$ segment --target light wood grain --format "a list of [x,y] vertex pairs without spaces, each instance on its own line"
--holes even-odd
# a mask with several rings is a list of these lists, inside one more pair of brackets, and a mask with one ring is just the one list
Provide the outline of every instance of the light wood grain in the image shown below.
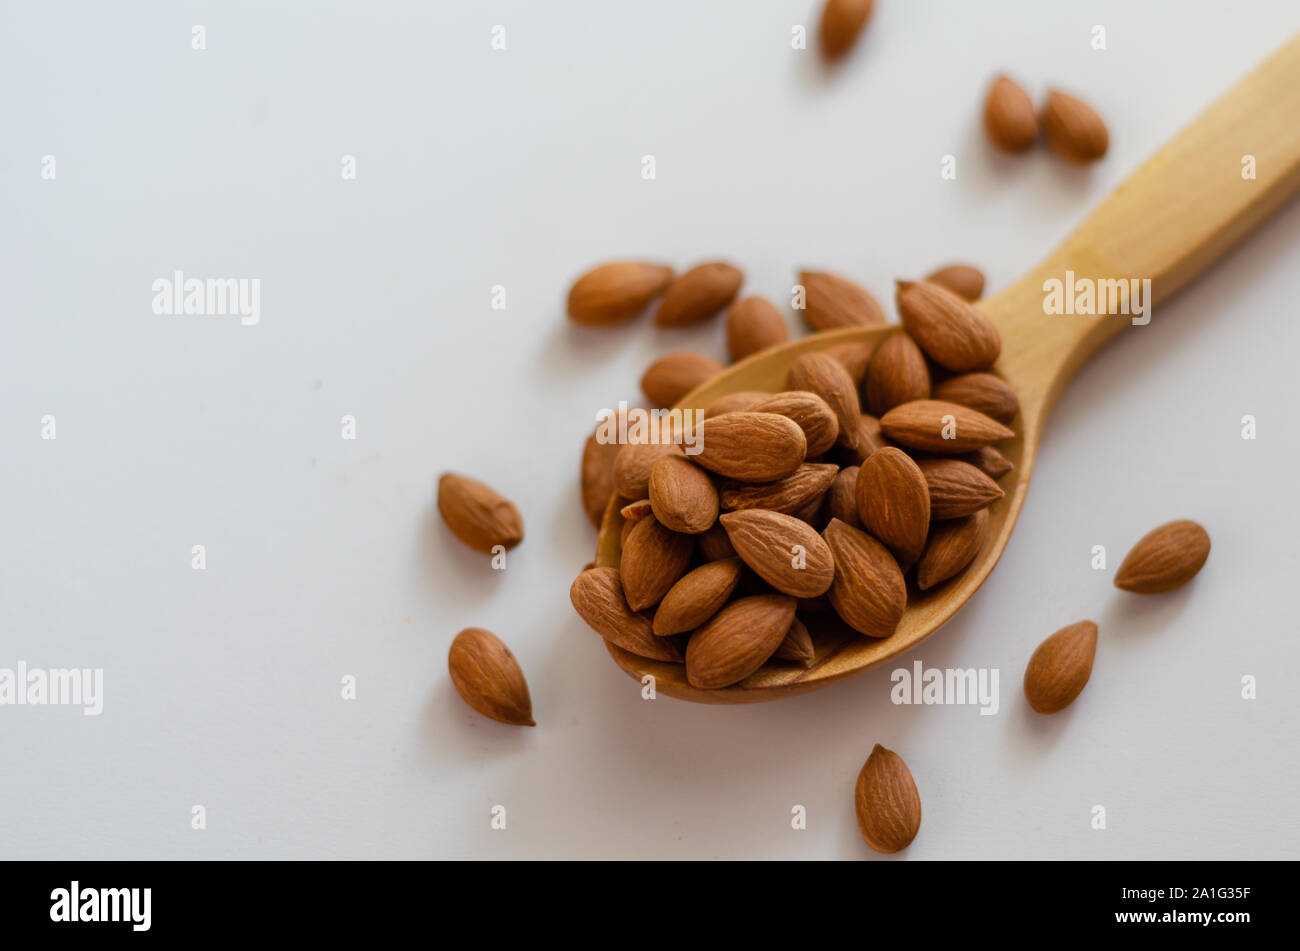
[[[1053,254],[1018,282],[978,304],[1000,327],[1005,345],[995,368],[1018,392],[1022,411],[1012,424],[1017,436],[997,446],[1016,466],[1001,482],[1007,495],[991,508],[991,538],[971,566],[952,580],[924,594],[910,589],[908,609],[894,635],[879,641],[860,636],[829,619],[821,619],[816,660],[811,668],[767,666],[742,684],[714,691],[691,688],[680,665],[651,662],[606,644],[615,661],[634,678],[654,674],[659,693],[706,703],[742,703],[764,701],[814,690],[856,675],[910,648],[939,628],[972,596],[992,570],[1008,542],[1029,485],[1035,454],[1051,409],[1068,381],[1093,353],[1116,334],[1143,332],[1123,316],[1055,316],[1044,313],[1044,281],[1064,279],[1067,269],[1086,279],[1150,278],[1154,305],[1152,322],[1163,319],[1160,305],[1227,251],[1300,188],[1300,34],[1204,112],[1111,194]],[[780,391],[789,364],[801,353],[880,336],[893,328],[851,328],[812,336],[755,354],[691,393],[677,405],[702,410],[720,396],[741,390]],[[603,519],[596,555],[598,565],[618,566],[621,516],[613,503]],[[1253,154],[1258,178],[1242,179],[1242,159]]]

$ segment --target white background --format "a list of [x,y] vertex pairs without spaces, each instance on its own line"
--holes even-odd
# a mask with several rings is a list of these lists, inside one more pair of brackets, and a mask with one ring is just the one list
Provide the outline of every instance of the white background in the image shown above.
[[[0,853],[7,857],[421,857],[872,858],[853,822],[853,779],[876,741],[906,758],[925,804],[920,835],[904,857],[1297,857],[1297,742],[1296,364],[1300,204],[1288,207],[1206,277],[1091,361],[1058,404],[1017,531],[994,575],[959,617],[898,664],[1001,669],[1001,709],[892,706],[888,667],[808,697],[736,709],[644,700],[569,606],[568,585],[594,547],[577,495],[578,456],[599,408],[638,398],[637,378],[655,355],[689,347],[723,357],[721,324],[661,333],[644,321],[602,332],[567,325],[562,300],[573,277],[601,259],[639,255],[679,265],[724,256],[746,269],[746,290],[783,302],[799,266],[855,276],[890,304],[890,282],[954,259],[980,264],[995,291],[1027,269],[1164,140],[1300,27],[1296,3],[990,3],[882,1],[850,62],[831,76],[790,44],[792,25],[816,23],[811,2],[5,3],[0,45],[5,147],[0,152],[0,448],[0,665],[104,667],[106,697],[99,719],[68,708],[0,707]],[[1084,94],[1110,123],[1112,151],[1082,171],[1039,151],[1018,159],[992,155],[977,124],[984,86],[999,69],[1019,77],[1037,99],[1049,83]],[[469,624],[497,631],[527,671],[538,727],[519,730],[483,719],[458,700],[445,671],[449,641]],[[433,484],[448,468],[481,477],[520,504],[528,535],[501,573],[454,540],[435,517]],[[1175,516],[1205,523],[1214,551],[1195,584],[1146,600],[1112,588],[1113,569],[1139,535]],[[1102,628],[1093,680],[1073,707],[1050,719],[1030,713],[1019,686],[1026,659],[1043,636],[1086,616]],[[190,276],[261,278],[262,322],[153,315],[151,283],[178,268]],[[493,804],[508,807],[508,830],[488,828]],[[1258,416],[1259,439],[1240,439],[1242,415]],[[39,438],[42,415],[57,416],[57,442]],[[508,50],[489,49],[492,25],[506,25]],[[342,155],[357,156],[358,180],[340,180]],[[942,155],[957,156],[958,180],[940,180]],[[190,569],[193,544],[207,545],[208,570]],[[505,312],[489,308],[492,284],[508,288]],[[207,831],[190,830],[192,805],[207,807]],[[191,25],[207,26],[207,50],[191,50]],[[358,439],[340,439],[342,415],[357,416]],[[1245,674],[1259,678],[1259,699],[1240,699]],[[1106,572],[1088,567],[1096,544],[1110,552]],[[57,181],[38,177],[45,154],[57,156]],[[793,805],[807,807],[807,831],[790,829]],[[1106,26],[1108,50],[1090,49],[1093,25]],[[657,180],[640,179],[642,155],[656,156]],[[359,681],[354,703],[338,698],[346,674]],[[1108,810],[1105,832],[1088,824],[1095,804]]]

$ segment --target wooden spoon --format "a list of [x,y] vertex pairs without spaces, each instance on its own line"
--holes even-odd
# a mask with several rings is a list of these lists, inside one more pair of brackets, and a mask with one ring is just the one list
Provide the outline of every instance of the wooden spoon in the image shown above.
[[[817,656],[812,668],[767,666],[739,685],[708,691],[689,686],[682,666],[643,659],[607,643],[610,654],[634,679],[653,674],[659,693],[705,703],[741,703],[771,700],[814,690],[864,671],[919,643],[956,613],[989,575],[1008,541],[1027,491],[1037,449],[1049,412],[1069,379],[1101,345],[1118,333],[1140,331],[1127,316],[1056,316],[1045,313],[1045,280],[1064,281],[1069,270],[1079,279],[1150,278],[1152,302],[1157,306],[1183,287],[1291,196],[1300,186],[1300,33],[1180,133],[1111,194],[1051,256],[1023,279],[978,304],[1002,331],[1003,348],[995,370],[1015,388],[1021,402],[1015,438],[997,446],[1016,466],[1001,482],[1007,495],[992,507],[990,539],[971,565],[954,579],[926,593],[909,592],[909,606],[897,630],[886,639],[872,639],[846,629],[819,636]],[[874,342],[894,327],[857,327],[819,334],[763,351],[741,362],[689,394],[678,405],[702,410],[724,394],[745,390],[781,391],[787,369],[797,355],[852,341]],[[617,567],[622,519],[615,503],[605,513],[597,545],[596,564]],[[1244,158],[1253,155],[1256,179],[1243,178]]]

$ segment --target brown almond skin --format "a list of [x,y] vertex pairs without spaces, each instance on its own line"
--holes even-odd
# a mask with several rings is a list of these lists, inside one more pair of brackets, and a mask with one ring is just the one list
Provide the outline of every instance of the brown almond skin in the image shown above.
[[962,518],[984,508],[1003,497],[1004,492],[991,478],[974,466],[955,459],[922,459],[919,466],[929,490],[930,508],[930,517],[935,520]]
[[709,561],[720,560],[737,556],[724,528],[716,522],[708,531],[696,536],[697,546],[702,557]]
[[900,331],[889,335],[877,348],[868,367],[863,392],[867,409],[878,418],[895,406],[911,401],[929,398],[931,391],[931,380],[924,354],[908,334]]
[[661,637],[693,630],[711,618],[730,598],[741,576],[742,564],[739,558],[735,557],[707,563],[689,572],[676,582],[664,597],[656,610],[652,624],[653,634]]
[[494,490],[477,480],[453,473],[444,473],[438,481],[437,506],[442,519],[457,538],[472,549],[490,555],[498,544],[508,550],[513,548],[523,540],[524,531],[522,518],[517,507]]
[[848,466],[841,469],[834,479],[826,497],[827,522],[831,518],[837,518],[855,528],[863,528],[858,508],[856,492],[857,481],[860,471],[859,466]]
[[[903,404],[889,411],[880,420],[882,431],[886,437],[907,448],[947,455],[971,451],[1012,436],[1013,432],[1004,425],[977,411],[957,404],[935,400],[920,400]],[[952,438],[944,438],[944,417],[952,416],[954,422]]]
[[744,482],[769,482],[790,475],[802,464],[806,453],[806,439],[802,430],[796,422],[784,416],[772,413],[740,412],[705,419],[700,423],[696,434],[700,451],[692,456],[693,462],[719,475]]
[[1024,681],[1024,691],[1030,705],[1037,713],[1050,714],[1058,712],[1071,704],[1083,690],[1089,680],[1094,660],[1098,631],[1096,623],[1085,620],[1061,629],[1042,642],[1034,652],[1027,666]]
[[641,313],[655,296],[659,296],[673,279],[673,268],[645,262],[618,261],[601,265],[586,273],[575,282],[569,292],[567,308],[569,318],[576,323],[592,326],[603,326],[623,322]]
[[804,312],[805,319],[814,330],[829,330],[852,326],[871,326],[885,323],[885,315],[876,298],[864,288],[844,278],[824,272],[802,271],[799,275],[799,281],[805,289]]
[[974,466],[995,480],[1000,479],[1015,467],[1002,453],[990,446],[979,449],[956,457]]
[[688,682],[698,689],[717,689],[739,682],[759,668],[773,653],[783,640],[793,620],[796,603],[794,598],[777,595],[760,595],[736,600],[722,609],[692,635],[686,649],[686,673]]
[[718,398],[705,409],[705,418],[716,416],[731,412],[741,412],[750,410],[758,403],[768,398],[772,394],[756,391],[739,391]]
[[864,27],[873,7],[873,0],[827,0],[822,12],[819,29],[819,39],[822,56],[827,63],[839,60],[853,47]]
[[[722,515],[719,519],[738,555],[757,575],[778,591],[796,598],[810,598],[827,592],[836,573],[836,563],[830,548],[811,526],[792,516],[760,509],[751,509]],[[795,567],[796,555],[795,546],[801,546],[803,567]]]
[[653,509],[649,499],[647,498],[631,502],[621,508],[620,513],[625,520],[632,522],[638,521],[653,514]]
[[1048,145],[1060,156],[1075,163],[1090,163],[1103,157],[1108,150],[1109,138],[1105,124],[1097,113],[1087,104],[1078,98],[1052,89],[1048,94],[1047,101],[1041,116],[1041,121]]
[[991,86],[984,105],[983,120],[985,131],[991,143],[1001,151],[1012,153],[1024,151],[1033,145],[1038,135],[1038,121],[1032,101],[1023,88],[1006,76],[997,76]]
[[599,527],[606,507],[615,490],[613,474],[614,461],[620,448],[618,443],[602,443],[594,432],[588,438],[583,450],[580,473],[580,483],[583,508],[593,526]]
[[789,476],[774,482],[762,484],[730,482],[724,484],[720,493],[721,507],[730,511],[757,508],[789,514],[797,513],[828,491],[838,474],[838,467],[832,464],[804,464]]
[[688,534],[701,534],[716,522],[719,509],[719,495],[708,475],[682,455],[665,455],[656,461],[652,468],[648,487],[649,499],[655,518],[672,531]]
[[1209,535],[1202,526],[1191,520],[1177,520],[1162,525],[1148,533],[1131,549],[1118,570],[1114,579],[1115,586],[1127,591],[1144,594],[1163,593],[1176,589],[1191,580],[1202,568],[1208,557],[1211,545]]
[[792,622],[784,638],[773,653],[772,658],[797,663],[805,667],[811,666],[815,659],[815,649],[810,633],[805,625],[796,617]]
[[641,443],[620,446],[614,460],[613,477],[615,488],[621,497],[633,501],[648,497],[650,476],[654,463],[666,455],[682,455],[681,447],[673,443]]
[[451,645],[448,657],[449,674],[457,692],[470,707],[486,717],[511,725],[535,726],[528,687],[518,662],[506,645],[491,632],[480,628],[466,628],[457,635]]
[[839,421],[834,411],[823,398],[813,392],[802,390],[790,390],[768,396],[750,406],[750,411],[776,413],[791,419],[804,431],[806,443],[806,457],[818,456],[827,451],[835,444],[839,436]]
[[642,376],[641,387],[647,398],[653,406],[662,408],[671,407],[697,387],[711,379],[726,368],[719,362],[701,354],[683,351],[668,354],[652,363]]
[[657,604],[687,569],[694,546],[692,536],[670,530],[653,517],[647,517],[634,524],[623,547],[619,571],[628,605],[634,611],[644,610]]
[[933,398],[967,406],[1005,424],[1009,424],[1019,411],[1019,402],[1015,391],[1001,378],[986,372],[975,372],[952,377],[936,385],[933,390]]
[[854,528],[837,519],[832,519],[822,534],[834,555],[835,571],[829,594],[830,602],[835,611],[850,627],[870,637],[883,638],[894,632],[905,610],[907,594],[903,575],[893,555],[879,542],[863,531]]
[[658,327],[681,327],[701,322],[715,315],[731,302],[740,289],[744,276],[741,270],[725,262],[714,261],[700,264],[683,273],[667,286],[654,320]]
[[838,442],[851,449],[856,448],[858,439],[856,425],[860,418],[861,408],[857,390],[849,374],[839,362],[825,354],[816,352],[802,354],[794,360],[787,372],[786,383],[787,390],[812,392],[821,398],[833,411],[839,424]]
[[782,315],[772,303],[763,297],[751,296],[735,302],[728,310],[725,320],[727,347],[731,361],[735,362],[767,348],[785,342],[788,338],[788,331]]
[[940,366],[954,373],[963,373],[989,369],[996,360],[1001,350],[1001,337],[996,325],[972,304],[951,291],[939,285],[923,281],[918,282],[898,281],[896,298],[901,320],[905,329],[926,354]]
[[942,286],[968,301],[975,302],[982,297],[986,279],[980,270],[970,265],[955,264],[940,268],[925,277],[925,281]]
[[980,509],[968,517],[933,523],[925,550],[917,567],[917,585],[923,592],[953,577],[962,571],[972,562],[987,540],[991,523],[988,509]]
[[910,565],[919,559],[924,548],[932,515],[930,493],[922,468],[904,452],[894,447],[886,447],[879,450],[862,463],[857,478],[855,493],[857,511],[864,529],[888,547],[902,564]]
[[921,803],[914,780],[906,764],[896,753],[876,744],[859,774],[855,789],[855,808],[860,832],[865,842],[875,851],[887,854],[897,853],[911,844],[918,832],[921,820]]
[[826,348],[823,352],[843,365],[853,381],[855,387],[860,386],[865,376],[868,365],[874,353],[874,344],[849,342]]
[[868,413],[862,413],[859,418],[857,447],[846,455],[850,463],[859,465],[872,455],[877,450],[890,444],[883,433],[880,420],[876,417]]
[[633,612],[625,600],[619,571],[606,567],[595,567],[584,570],[571,585],[571,601],[576,611],[590,627],[607,640],[619,647],[641,657],[675,663],[682,663],[685,657],[672,638],[658,638],[653,635],[651,621],[643,615]]

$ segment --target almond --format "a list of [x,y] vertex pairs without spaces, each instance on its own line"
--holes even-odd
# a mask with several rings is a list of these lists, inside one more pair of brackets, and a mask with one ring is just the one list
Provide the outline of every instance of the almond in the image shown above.
[[827,517],[824,513],[826,498],[826,494],[809,501],[805,506],[793,513],[794,517],[803,522],[819,533],[826,523]]
[[812,392],[821,398],[833,411],[839,424],[838,442],[851,449],[856,448],[858,437],[856,425],[859,421],[861,409],[856,387],[842,364],[823,353],[805,353],[795,359],[787,372],[786,385],[787,390]]
[[990,525],[988,509],[981,509],[968,517],[935,523],[931,529],[925,550],[917,567],[917,585],[923,592],[954,576],[966,568],[982,548],[987,538]]
[[655,516],[659,522],[672,531],[689,534],[703,533],[716,521],[719,508],[718,493],[708,475],[683,455],[666,455],[657,460],[652,467],[648,489],[650,502]]
[[959,453],[974,450],[1014,435],[1007,427],[975,410],[952,403],[936,400],[919,400],[903,404],[890,410],[880,420],[882,432],[890,439],[908,448],[946,454]]
[[712,561],[736,557],[736,552],[729,539],[724,528],[716,522],[709,530],[697,536],[697,545],[702,556],[705,560]]
[[890,334],[876,349],[868,367],[863,393],[867,407],[873,415],[880,416],[896,406],[909,401],[929,398],[931,390],[931,381],[924,354],[908,334],[900,331]]
[[761,578],[778,591],[799,598],[815,597],[827,591],[836,572],[835,561],[827,544],[809,525],[789,515],[758,509],[751,509],[722,515],[719,519],[738,555]]
[[880,420],[876,417],[867,413],[863,413],[859,416],[857,447],[849,453],[853,462],[859,465],[872,455],[877,450],[889,444],[882,431]]
[[822,12],[819,29],[820,48],[824,59],[829,62],[837,60],[845,55],[855,43],[872,10],[874,0],[827,0]]
[[683,351],[668,354],[652,363],[642,376],[641,387],[652,406],[664,408],[673,406],[690,392],[725,369],[719,362],[701,354]]
[[990,88],[984,106],[983,120],[986,134],[995,147],[1006,152],[1019,152],[1028,149],[1036,140],[1038,133],[1038,122],[1031,99],[1022,87],[1005,76],[997,76]]
[[925,281],[937,284],[946,288],[966,300],[972,302],[979,300],[983,293],[985,282],[984,274],[973,266],[958,264],[943,267],[933,272],[925,278]]
[[767,396],[750,407],[750,411],[775,413],[793,420],[803,430],[806,442],[806,455],[810,457],[821,455],[834,445],[839,435],[839,421],[834,411],[822,397],[811,391],[792,390]]
[[860,470],[858,466],[851,466],[840,469],[828,492],[826,503],[828,518],[836,518],[856,528],[862,527],[859,511],[857,505],[856,488]]
[[897,304],[904,328],[928,356],[945,369],[955,373],[989,369],[1000,354],[1001,338],[995,325],[973,305],[948,289],[929,282],[897,281]]
[[734,362],[787,340],[788,332],[782,315],[772,303],[763,297],[751,296],[736,302],[729,308],[725,321],[727,346],[730,359]]
[[870,360],[874,352],[874,344],[849,342],[839,344],[826,348],[823,352],[839,362],[844,366],[855,386],[860,386],[865,375]]
[[674,640],[654,637],[650,620],[641,614],[634,613],[626,602],[619,572],[609,567],[597,567],[584,570],[575,580],[571,588],[571,601],[576,611],[591,628],[613,644],[636,655],[650,659],[678,663],[683,662],[683,655]]
[[768,482],[790,475],[802,464],[806,449],[806,439],[799,425],[787,417],[772,413],[739,412],[708,418],[700,423],[696,434],[700,451],[693,457],[695,462],[712,472],[735,480],[749,482]]
[[834,578],[829,590],[829,599],[836,613],[852,628],[871,637],[884,638],[894,632],[905,610],[907,593],[903,575],[893,556],[882,544],[864,532],[833,518],[822,534],[834,555]]
[[864,841],[875,851],[888,854],[901,851],[914,840],[921,822],[921,801],[913,778],[905,762],[895,753],[877,744],[859,773],[855,789],[855,807],[859,828]]
[[456,691],[469,706],[481,714],[499,722],[515,725],[535,726],[528,687],[518,662],[505,644],[488,630],[470,627],[463,630],[453,639],[448,656],[449,673]]
[[758,403],[770,397],[771,394],[757,391],[738,391],[718,398],[705,409],[704,416],[706,418],[732,412],[741,412],[750,410]]
[[775,482],[759,484],[731,482],[724,484],[720,493],[722,509],[739,510],[758,508],[789,514],[794,514],[818,499],[829,489],[839,470],[834,464],[804,464],[789,476]]
[[579,278],[570,289],[568,300],[568,316],[576,323],[587,325],[606,325],[625,321],[641,313],[649,303],[669,285],[673,277],[673,268],[644,262],[620,261],[601,265]]
[[930,517],[935,520],[944,520],[964,517],[986,507],[1004,495],[1003,490],[988,476],[973,465],[954,459],[927,459],[920,462],[919,466],[929,490]]
[[1108,131],[1100,116],[1088,105],[1078,98],[1054,90],[1049,92],[1046,105],[1042,113],[1041,120],[1048,145],[1059,155],[1073,162],[1084,163],[1095,161],[1104,156],[1108,148]]
[[990,445],[956,457],[966,462],[973,465],[995,480],[999,479],[1014,468],[1013,464],[1001,453]]
[[588,438],[584,447],[581,464],[581,492],[583,508],[592,524],[599,527],[606,507],[615,490],[613,474],[614,461],[621,447],[616,442],[602,442],[594,431]]
[[452,473],[444,473],[438,481],[437,506],[442,519],[457,538],[471,548],[482,553],[491,555],[496,545],[510,550],[522,541],[524,534],[522,518],[516,506],[485,484],[468,477]]
[[1005,424],[1009,424],[1019,411],[1019,402],[1015,391],[1001,378],[986,372],[977,372],[952,377],[936,385],[933,392],[933,398],[967,406]]
[[1144,536],[1130,551],[1119,568],[1114,580],[1115,586],[1127,591],[1146,594],[1167,592],[1176,589],[1192,579],[1206,562],[1210,549],[1210,539],[1205,529],[1193,520],[1179,520],[1164,524]]
[[675,279],[667,287],[653,322],[659,327],[680,327],[700,322],[716,314],[730,302],[738,292],[743,281],[743,272],[728,263],[715,261],[697,265]]
[[671,443],[641,443],[622,445],[615,456],[613,471],[614,484],[619,496],[629,500],[636,500],[648,497],[650,475],[655,462],[667,455],[681,455],[682,451],[679,445]]
[[824,272],[802,271],[798,280],[805,290],[804,305],[805,319],[814,330],[830,330],[848,326],[877,325],[885,323],[885,315],[875,297],[867,290],[844,278]]
[[1083,690],[1089,680],[1094,660],[1098,631],[1096,623],[1085,620],[1061,629],[1042,642],[1033,653],[1027,666],[1024,681],[1024,691],[1030,705],[1037,713],[1050,714],[1058,712],[1071,704]]
[[886,545],[901,563],[910,565],[920,558],[927,536],[931,514],[931,497],[923,471],[908,455],[895,447],[884,447],[861,464],[856,483],[856,504],[863,528]]
[[794,618],[795,599],[779,595],[761,595],[737,600],[722,609],[692,635],[686,649],[686,673],[688,682],[696,688],[705,689],[721,688],[742,680],[761,666],[782,642]]
[[741,576],[741,561],[737,557],[709,562],[689,572],[676,582],[664,597],[656,610],[653,621],[653,633],[657,636],[665,636],[694,630],[716,614],[732,595]]
[[651,515],[653,511],[650,499],[646,498],[629,503],[620,509],[620,513],[625,520],[631,522],[638,521]]
[[811,666],[815,659],[815,648],[808,629],[796,616],[783,640],[772,654],[773,658],[797,663],[805,667]]
[[625,520],[620,530],[620,549],[626,545],[631,532],[638,520]]
[[623,546],[619,570],[628,604],[633,611],[639,611],[656,605],[687,569],[693,549],[692,536],[667,529],[653,516],[635,522]]

